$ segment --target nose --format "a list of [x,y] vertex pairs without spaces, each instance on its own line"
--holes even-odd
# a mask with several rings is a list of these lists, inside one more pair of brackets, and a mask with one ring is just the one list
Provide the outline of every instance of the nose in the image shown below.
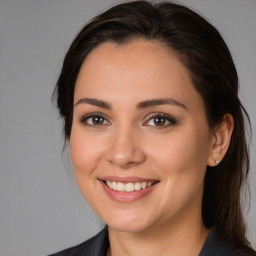
[[135,166],[140,164],[144,162],[146,158],[146,156],[143,150],[143,146],[141,142],[139,134],[136,135],[135,132],[133,132],[131,128],[125,128],[123,129],[119,128],[118,131],[115,131],[111,139],[111,141],[108,148],[107,154],[107,158],[108,162],[119,167],[123,169],[127,169]]

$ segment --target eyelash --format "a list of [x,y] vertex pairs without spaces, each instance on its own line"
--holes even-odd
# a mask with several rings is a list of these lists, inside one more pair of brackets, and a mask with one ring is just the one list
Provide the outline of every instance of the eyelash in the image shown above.
[[[155,119],[159,118],[163,119],[164,125],[156,126],[158,125],[149,125],[157,129],[163,129],[173,125],[177,124],[177,120],[173,117],[169,115],[162,113],[151,113],[147,119],[147,121],[142,125],[147,126],[144,124],[146,124],[150,121],[152,120],[154,123],[154,119],[157,120]],[[167,124],[166,125],[166,120],[169,123]]]
[[[104,115],[101,113],[91,113],[84,116],[80,119],[80,121],[83,125],[88,126],[95,128],[99,128],[103,126],[110,125],[111,123],[107,120],[108,118]],[[177,120],[173,117],[169,115],[162,113],[152,113],[147,117],[147,121],[143,123],[143,126],[147,126],[147,122],[148,123],[152,120],[154,123],[154,119],[161,118],[163,123],[163,125],[148,125],[157,129],[163,129],[169,127],[169,126],[177,124]],[[88,120],[92,119],[90,118],[101,118],[103,119],[103,123],[101,124],[93,124],[93,121],[90,122],[92,123],[88,123]],[[168,122],[167,124],[165,123]]]
[[[80,121],[83,125],[98,128],[102,126],[109,125],[110,123],[111,122],[107,121],[107,117],[104,115],[100,113],[91,113],[89,114],[88,114],[84,116],[80,119]],[[91,118],[102,118],[103,120],[103,122],[107,122],[107,124],[93,124],[93,120],[91,125],[89,122],[88,124],[88,120]]]

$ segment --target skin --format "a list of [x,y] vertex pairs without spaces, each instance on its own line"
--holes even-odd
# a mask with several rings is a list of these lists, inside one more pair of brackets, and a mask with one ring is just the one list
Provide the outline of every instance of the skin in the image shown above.
[[[74,104],[73,120],[70,140],[71,154],[76,180],[82,194],[93,209],[109,227],[110,247],[107,255],[198,255],[209,232],[204,226],[201,214],[201,207],[204,175],[207,165],[214,166],[216,160],[221,161],[227,149],[232,131],[232,118],[228,114],[221,125],[214,132],[210,131],[205,114],[204,102],[193,86],[188,70],[184,66],[170,49],[158,42],[151,42],[143,40],[135,40],[122,46],[112,43],[105,43],[100,45],[89,54],[82,66],[77,79],[74,95]],[[145,179],[152,179],[158,181],[147,195],[132,202],[118,202],[112,199],[105,193],[100,180],[105,176],[126,177],[139,177]],[[138,108],[138,104],[144,101],[167,98],[176,100],[168,104],[155,105]],[[165,116],[159,126],[152,114],[169,116],[177,122],[170,122]],[[85,99],[96,99],[105,102],[110,109],[103,105],[97,106]],[[102,124],[97,124],[96,119],[98,114],[105,116],[101,120]]]

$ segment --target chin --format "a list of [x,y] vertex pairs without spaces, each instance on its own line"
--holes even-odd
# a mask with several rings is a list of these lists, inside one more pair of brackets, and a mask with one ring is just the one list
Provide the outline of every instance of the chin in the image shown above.
[[121,232],[136,233],[140,233],[150,228],[156,222],[152,219],[154,218],[145,218],[145,214],[144,216],[129,216],[128,212],[127,214],[122,216],[123,217],[118,217],[105,220],[105,222],[108,226],[110,228]]
[[145,226],[140,224],[128,223],[116,223],[118,224],[108,225],[107,225],[109,228],[120,232],[131,233],[140,233],[146,230],[147,225]]

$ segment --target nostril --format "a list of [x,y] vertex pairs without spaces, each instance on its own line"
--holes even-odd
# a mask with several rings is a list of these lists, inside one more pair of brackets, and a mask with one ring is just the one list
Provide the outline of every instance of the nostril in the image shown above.
[[113,160],[108,160],[110,164],[111,163],[112,165],[116,165],[124,169],[130,168],[138,164],[136,162],[128,161],[130,162],[120,161],[120,158],[119,161]]

